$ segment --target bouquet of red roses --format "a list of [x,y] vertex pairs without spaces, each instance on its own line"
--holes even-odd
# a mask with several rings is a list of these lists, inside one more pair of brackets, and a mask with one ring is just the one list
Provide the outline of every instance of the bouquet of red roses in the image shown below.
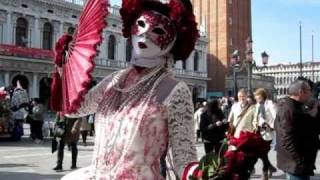
[[[227,160],[226,169],[225,173],[229,174],[233,177],[244,175],[248,175],[254,166],[258,158],[259,157],[267,153],[270,149],[270,145],[265,141],[264,141],[259,133],[251,132],[241,132],[239,138],[236,138],[232,136],[228,136],[229,142],[229,147],[228,151],[226,151],[224,156]],[[239,179],[237,178],[231,178],[234,179]]]
[[259,157],[267,153],[270,149],[270,145],[264,141],[259,133],[251,132],[241,132],[239,138],[236,138],[233,136],[228,135],[226,139],[223,140],[223,143],[219,153],[218,154],[210,153],[202,157],[200,161],[198,166],[196,175],[188,177],[191,180],[232,180],[245,179],[244,176],[250,175],[250,171],[253,167]]

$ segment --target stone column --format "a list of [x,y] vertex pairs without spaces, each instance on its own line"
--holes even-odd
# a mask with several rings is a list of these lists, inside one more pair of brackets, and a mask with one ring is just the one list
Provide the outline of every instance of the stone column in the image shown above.
[[107,52],[108,54],[107,50],[107,46],[109,38],[109,35],[104,31],[102,35],[104,38],[100,46],[100,49],[99,58],[108,59]]
[[207,53],[205,52],[203,52],[204,66],[204,72],[208,72],[208,66]]
[[188,59],[189,63],[189,69],[194,72],[195,72],[194,65],[194,61],[195,63],[194,59],[196,50],[195,48],[191,53]]
[[120,59],[121,57],[119,56],[121,56],[119,52],[120,47],[121,49],[120,43],[120,39],[117,35],[113,35],[115,36],[115,55],[114,60],[116,60],[116,61]]
[[11,13],[13,12],[8,11],[6,24],[6,37],[4,42],[6,43],[4,44],[12,44],[12,38],[13,36],[12,31],[13,33],[12,26],[12,15]]
[[60,22],[59,33],[58,38],[62,36],[64,34],[63,23],[64,22]]
[[37,98],[39,97],[39,93],[38,78],[38,74],[34,73],[33,73],[33,77],[32,88],[32,93],[31,93],[33,98]]
[[205,65],[205,57],[203,56],[205,56],[203,52],[204,51],[199,51],[199,59],[200,63],[199,68],[201,72],[206,72]]
[[117,60],[120,61],[125,61],[126,57],[125,59],[126,53],[126,40],[122,37],[117,37],[120,39],[116,41],[120,43],[117,43],[116,49],[117,47],[117,55],[118,53]]
[[40,39],[40,33],[39,22],[39,18],[37,15],[35,18],[34,24],[33,39],[32,47],[35,48],[41,48]]
[[10,84],[10,76],[9,72],[5,72],[4,76],[5,86],[9,86]]

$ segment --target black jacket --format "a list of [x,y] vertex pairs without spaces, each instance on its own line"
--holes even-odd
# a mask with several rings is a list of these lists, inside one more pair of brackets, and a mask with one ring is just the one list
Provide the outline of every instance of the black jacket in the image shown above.
[[224,115],[222,111],[220,109],[210,115],[209,115],[208,111],[203,112],[200,118],[200,130],[202,134],[202,138],[205,140],[212,142],[218,142],[222,140],[224,138],[226,130],[227,130],[228,126],[227,124],[223,124],[222,126],[216,126],[216,122],[218,121],[222,121],[224,119]]
[[303,111],[304,105],[300,102],[294,100],[290,98],[285,98],[279,101],[277,114],[275,122],[275,126],[277,142],[276,146],[277,156],[277,162],[278,168],[286,172],[291,173],[297,175],[306,175],[308,176],[313,175],[314,165],[314,154],[317,150],[318,136],[318,128],[314,118],[311,118],[311,116]]

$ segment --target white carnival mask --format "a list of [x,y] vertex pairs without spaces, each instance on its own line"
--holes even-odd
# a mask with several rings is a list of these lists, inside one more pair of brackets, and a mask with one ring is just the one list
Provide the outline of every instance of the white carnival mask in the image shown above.
[[145,11],[138,17],[133,26],[131,31],[132,37],[132,42],[134,53],[134,57],[136,58],[153,59],[157,59],[165,55],[170,51],[174,44],[176,37],[176,30],[174,25],[171,20],[167,17],[155,11]]

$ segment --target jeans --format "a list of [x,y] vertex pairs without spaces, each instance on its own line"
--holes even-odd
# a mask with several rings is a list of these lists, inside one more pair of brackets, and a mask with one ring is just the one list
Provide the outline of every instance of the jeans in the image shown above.
[[301,176],[295,175],[288,173],[287,173],[286,177],[287,175],[287,180],[310,180],[310,177],[308,176]]

